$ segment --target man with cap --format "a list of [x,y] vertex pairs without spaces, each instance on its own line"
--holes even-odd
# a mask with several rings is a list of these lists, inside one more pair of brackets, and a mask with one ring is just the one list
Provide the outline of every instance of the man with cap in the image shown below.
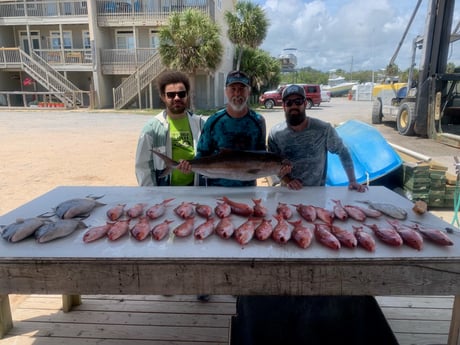
[[[220,150],[224,149],[237,150],[266,150],[266,125],[265,120],[261,115],[250,109],[247,103],[251,90],[250,79],[243,71],[231,71],[227,77],[225,87],[225,94],[228,100],[225,108],[218,111],[209,117],[202,130],[200,138],[198,142],[196,157],[208,156],[218,154]],[[206,185],[211,186],[237,187],[244,186],[256,186],[256,180],[248,181],[243,181],[223,179],[211,179],[207,178],[205,181]]]
[[352,159],[349,151],[333,126],[327,122],[306,116],[306,95],[303,87],[295,84],[286,87],[283,92],[282,98],[286,121],[276,125],[271,129],[268,139],[268,149],[290,160],[291,166],[282,167],[281,173],[282,177],[281,182],[290,189],[298,190],[305,186],[325,186],[327,167],[327,154],[330,152],[339,156],[349,181],[348,188],[363,192],[367,190],[365,186],[357,183]]

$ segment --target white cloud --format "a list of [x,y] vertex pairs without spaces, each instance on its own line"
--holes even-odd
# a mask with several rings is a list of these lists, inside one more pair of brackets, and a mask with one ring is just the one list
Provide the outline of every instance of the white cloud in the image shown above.
[[[251,0],[263,8],[270,22],[267,36],[261,47],[272,55],[277,57],[287,48],[296,48],[295,52],[298,62],[297,67],[310,67],[324,71],[333,69],[354,70],[372,69],[377,70],[386,67],[397,48],[416,5],[417,0]],[[412,42],[415,37],[424,34],[425,22],[429,0],[423,0],[395,62],[402,69],[408,68],[410,64]],[[453,53],[449,56],[450,60],[460,66],[460,53],[456,54],[455,43]],[[454,26],[460,16],[456,7],[454,14]],[[420,60],[418,55],[416,62]]]

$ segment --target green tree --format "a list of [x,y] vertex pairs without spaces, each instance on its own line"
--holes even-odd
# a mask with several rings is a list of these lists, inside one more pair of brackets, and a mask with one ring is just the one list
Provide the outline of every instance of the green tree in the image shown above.
[[244,51],[243,47],[250,48],[257,48],[262,43],[266,36],[269,23],[262,8],[258,5],[253,4],[249,1],[238,1],[235,7],[235,13],[226,10],[225,16],[228,26],[228,36],[230,41],[237,46],[238,56],[236,67],[237,71],[240,69],[243,51]]
[[255,94],[259,93],[265,86],[277,86],[280,81],[280,77],[281,65],[278,59],[271,57],[268,52],[260,49],[244,48],[244,53],[238,55],[242,55],[241,68],[243,70],[251,76],[252,87]]
[[180,70],[188,74],[190,78],[192,87],[191,106],[193,109],[195,96],[195,75],[198,70],[211,71],[215,71],[221,61],[223,52],[223,47],[220,38],[220,28],[207,16],[201,11],[194,9],[189,9],[183,12],[175,12],[170,15],[168,24],[161,29],[159,33],[159,41],[160,39],[159,51],[163,64],[169,68]]

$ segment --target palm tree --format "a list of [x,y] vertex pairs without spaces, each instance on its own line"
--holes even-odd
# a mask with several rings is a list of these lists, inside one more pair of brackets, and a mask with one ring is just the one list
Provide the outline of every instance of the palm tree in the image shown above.
[[228,11],[225,14],[226,20],[228,24],[228,36],[231,42],[237,46],[239,52],[236,69],[239,70],[240,68],[243,50],[243,47],[256,49],[262,43],[266,36],[269,23],[262,8],[258,5],[256,5],[249,1],[238,1],[235,7],[235,13]]
[[223,47],[220,38],[220,28],[207,16],[201,11],[194,9],[189,9],[182,12],[174,12],[169,18],[168,25],[162,28],[159,33],[159,51],[163,64],[169,68],[180,70],[188,74],[190,78],[192,87],[191,102],[191,107],[193,110],[195,95],[195,75],[198,70],[211,71],[215,71],[221,61],[223,51]]
[[268,52],[257,48],[256,49],[250,48],[244,48],[244,54],[242,54],[241,67],[245,72],[252,76],[252,83],[253,91],[260,92],[263,86],[274,86],[278,85],[280,81],[281,65],[279,60],[270,56]]

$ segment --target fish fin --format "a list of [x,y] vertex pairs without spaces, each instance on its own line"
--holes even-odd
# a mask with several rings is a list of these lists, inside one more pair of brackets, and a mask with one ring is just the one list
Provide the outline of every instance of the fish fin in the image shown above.
[[151,150],[152,152],[163,160],[166,166],[165,170],[161,173],[160,177],[164,177],[168,175],[172,170],[174,168],[178,165],[178,163],[167,156],[155,150]]

